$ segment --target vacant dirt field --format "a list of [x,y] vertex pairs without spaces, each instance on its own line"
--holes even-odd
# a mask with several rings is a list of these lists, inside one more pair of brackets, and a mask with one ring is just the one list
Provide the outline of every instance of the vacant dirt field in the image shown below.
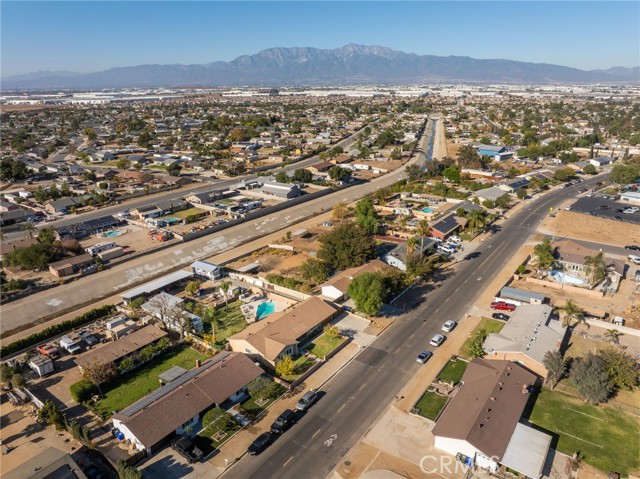
[[557,212],[555,217],[548,217],[541,224],[539,230],[547,234],[553,234],[558,238],[562,238],[566,237],[594,242],[604,243],[618,246],[622,246],[633,243],[637,243],[640,236],[640,226],[620,221],[606,219],[569,211],[562,210]]

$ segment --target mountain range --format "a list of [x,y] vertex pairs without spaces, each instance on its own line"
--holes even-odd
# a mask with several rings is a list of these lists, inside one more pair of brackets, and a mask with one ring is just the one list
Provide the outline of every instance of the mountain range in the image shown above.
[[533,63],[499,59],[475,59],[470,57],[421,55],[396,51],[385,47],[350,44],[336,49],[320,49],[308,47],[270,48],[253,55],[243,55],[229,62],[220,61],[199,65],[145,65],[113,68],[96,73],[40,72],[2,78],[2,90],[23,89],[74,89],[190,86],[255,86],[373,84],[408,84],[442,82],[537,84],[562,83],[640,83],[640,67],[615,67],[605,70],[585,70],[543,63]]

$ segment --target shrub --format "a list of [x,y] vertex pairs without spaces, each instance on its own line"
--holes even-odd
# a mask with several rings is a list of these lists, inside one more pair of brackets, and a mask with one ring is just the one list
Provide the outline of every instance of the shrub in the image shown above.
[[116,310],[115,305],[106,305],[99,308],[95,308],[71,320],[69,320],[53,325],[39,332],[8,344],[0,348],[0,356],[4,357],[49,339],[77,327],[93,321],[111,314]]
[[95,394],[96,390],[95,385],[88,381],[83,379],[75,383],[70,386],[70,392],[73,399],[78,403],[83,403],[91,398]]
[[290,355],[285,355],[282,359],[276,362],[276,374],[281,377],[286,376],[293,374],[295,365]]
[[297,280],[294,278],[287,277],[275,274],[266,274],[266,280],[271,283],[291,289],[295,290],[299,290],[303,283],[302,281]]

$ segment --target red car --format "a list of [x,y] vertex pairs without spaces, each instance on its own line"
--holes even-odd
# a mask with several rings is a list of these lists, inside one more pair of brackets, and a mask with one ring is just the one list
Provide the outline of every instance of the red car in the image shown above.
[[517,307],[514,305],[501,301],[499,302],[492,302],[491,305],[491,309],[498,310],[510,311],[514,311]]

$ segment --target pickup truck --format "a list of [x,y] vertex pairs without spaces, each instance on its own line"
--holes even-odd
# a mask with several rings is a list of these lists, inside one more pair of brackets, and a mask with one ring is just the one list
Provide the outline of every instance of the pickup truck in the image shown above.
[[69,354],[75,354],[81,352],[82,348],[73,340],[68,336],[63,336],[60,341],[60,346],[66,350]]
[[41,354],[49,358],[53,359],[58,358],[60,354],[58,349],[54,346],[51,344],[48,344],[40,346],[37,347],[37,351]]
[[178,436],[171,440],[171,448],[178,452],[181,455],[191,464],[199,461],[203,456],[203,452],[193,444],[190,440],[182,436]]

